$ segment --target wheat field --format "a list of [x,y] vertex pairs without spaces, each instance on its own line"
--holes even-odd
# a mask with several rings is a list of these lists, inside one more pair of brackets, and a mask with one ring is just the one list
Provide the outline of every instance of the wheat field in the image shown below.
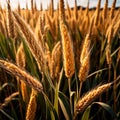
[[[113,0],[113,5],[109,8],[108,6],[109,0],[105,0],[104,7],[101,9],[101,0],[98,1],[98,5],[93,9],[89,9],[89,0],[86,8],[77,7],[77,1],[75,0],[74,8],[70,8],[69,3],[64,0],[60,0],[56,9],[54,9],[54,0],[51,1],[46,11],[44,10],[42,4],[40,4],[40,10],[38,10],[35,1],[31,0],[31,9],[28,9],[28,4],[26,4],[26,9],[21,9],[20,4],[18,4],[18,8],[13,10],[10,4],[10,0],[7,0],[7,8],[2,8],[0,4],[0,120],[120,120],[120,8],[116,8],[116,0]],[[65,1],[67,6],[65,8]]]

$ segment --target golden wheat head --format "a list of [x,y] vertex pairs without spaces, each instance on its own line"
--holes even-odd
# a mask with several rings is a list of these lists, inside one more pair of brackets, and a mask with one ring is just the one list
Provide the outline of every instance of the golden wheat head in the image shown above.
[[37,100],[36,102],[37,92],[33,90],[32,91],[28,105],[26,113],[26,120],[34,120],[35,118],[37,106]]
[[100,95],[104,92],[109,89],[112,83],[108,83],[103,85],[102,85],[95,88],[87,93],[79,100],[78,101],[75,107],[75,114],[77,114],[84,111],[98,96],[99,98],[99,94]]
[[67,27],[62,19],[61,21],[60,19],[60,28],[62,40],[62,47],[63,55],[64,63],[65,75],[69,78],[71,78],[75,71],[74,55],[73,46],[73,44],[70,36],[70,34]]
[[3,107],[7,106],[15,97],[19,95],[19,92],[15,92],[13,93],[9,96],[6,98],[5,97],[4,103],[0,104],[0,109],[3,109]]
[[[23,43],[21,43],[17,51],[16,56],[16,64],[21,67],[24,68],[25,68],[25,63],[26,63],[24,50]],[[21,79],[17,77],[17,80],[22,82],[20,84],[20,85],[22,97],[24,102],[28,103],[26,102],[28,102],[28,98],[27,85],[21,80],[19,80]]]
[[60,0],[59,3],[59,19],[61,19],[65,20],[65,15],[64,4],[64,0]]
[[14,38],[15,36],[15,27],[13,18],[10,4],[10,0],[8,0],[7,5],[7,22],[8,34],[10,38]]
[[13,13],[15,20],[15,21],[20,29],[21,33],[22,32],[27,44],[30,49],[31,52],[35,58],[38,64],[39,69],[43,72],[45,70],[42,70],[46,67],[42,67],[45,65],[45,58],[42,46],[38,40],[37,41],[36,37],[33,32],[30,28],[29,26],[17,13],[13,12]]
[[39,92],[41,92],[43,90],[43,86],[42,85],[37,79],[33,77],[29,74],[17,66],[12,63],[8,62],[4,60],[0,60],[0,67],[4,69],[11,74],[12,74],[17,77],[22,78],[19,80],[21,80],[26,83],[26,84],[34,89]]
[[54,81],[54,79],[59,77],[60,69],[60,63],[62,51],[61,50],[61,45],[60,40],[54,47],[52,51],[51,61],[50,70],[51,77]]

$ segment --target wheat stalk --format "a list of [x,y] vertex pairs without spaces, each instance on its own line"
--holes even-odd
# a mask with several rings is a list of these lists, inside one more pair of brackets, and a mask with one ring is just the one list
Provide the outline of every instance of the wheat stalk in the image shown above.
[[15,28],[14,23],[12,13],[11,11],[10,0],[8,0],[7,5],[7,22],[8,34],[10,38],[14,38],[15,36],[15,29],[14,26]]
[[13,93],[9,96],[6,98],[5,97],[4,103],[0,104],[0,109],[4,109],[2,108],[6,106],[15,98],[15,96],[19,95],[19,92],[15,92]]
[[120,47],[117,55],[117,64],[120,60]]
[[29,74],[26,72],[24,71],[26,70],[23,70],[19,67],[15,65],[12,63],[8,62],[4,60],[0,60],[0,67],[4,69],[11,74],[13,74],[15,76],[20,78],[20,80],[21,80],[26,83],[26,84],[34,89],[39,92],[41,92],[43,89],[42,85],[37,79],[33,77]]

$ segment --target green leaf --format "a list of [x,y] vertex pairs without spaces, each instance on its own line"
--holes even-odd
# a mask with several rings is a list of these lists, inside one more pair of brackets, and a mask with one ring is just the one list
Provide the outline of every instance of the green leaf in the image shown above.
[[14,120],[14,118],[13,118],[4,111],[1,109],[0,108],[0,112],[6,116],[9,120]]
[[28,71],[32,74],[30,75],[36,76],[39,80],[39,77],[36,69],[35,62],[35,61],[26,43],[23,41],[24,48],[26,56],[26,60],[28,65],[28,69],[30,69]]
[[3,35],[1,33],[0,36],[0,57],[5,58],[7,57],[7,53],[6,48],[5,39]]
[[9,59],[10,58],[13,60],[15,60],[15,46],[13,40],[14,39],[6,38],[1,34],[0,35],[0,57],[5,58],[7,58],[9,55]]
[[13,88],[14,84],[12,83],[7,82],[5,83],[1,86],[0,87],[0,91],[1,91],[7,86],[12,86]]
[[91,110],[91,106],[92,105],[88,106],[83,115],[81,120],[89,120],[90,110]]
[[70,106],[67,100],[67,97],[61,92],[59,92],[59,100],[60,106],[62,110],[66,120],[72,120],[72,114],[71,116]]
[[53,41],[54,41],[50,32],[49,30],[47,33],[47,41],[50,51],[52,51],[53,47]]
[[99,70],[98,70],[88,75],[87,78],[88,78],[94,75],[104,71],[108,70],[108,68],[104,68]]
[[43,91],[44,98],[46,103],[47,115],[46,113],[47,117],[45,118],[48,118],[50,120],[51,117],[51,120],[58,120],[58,116],[56,110],[55,110],[53,105],[49,99]]
[[15,60],[15,50],[16,52],[15,47],[13,40],[13,39],[8,38],[10,39],[5,39],[6,48],[7,52],[12,59],[13,60]]
[[55,93],[54,102],[54,107],[58,115],[58,85],[56,85]]
[[101,102],[95,102],[92,104],[98,104],[99,105],[108,112],[109,112],[112,117],[112,118],[116,118],[116,116],[113,110],[108,104]]

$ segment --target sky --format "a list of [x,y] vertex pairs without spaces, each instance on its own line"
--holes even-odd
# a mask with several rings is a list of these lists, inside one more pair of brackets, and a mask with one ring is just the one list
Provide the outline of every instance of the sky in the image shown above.
[[[25,8],[26,6],[26,1],[28,4],[28,8],[30,8],[31,0],[10,0],[11,2],[12,9],[13,8],[17,8],[18,2],[20,3],[21,8]],[[46,9],[50,2],[50,0],[36,0],[38,10],[40,7],[40,3],[44,4],[43,5],[43,8]],[[77,4],[82,6],[85,7],[87,6],[87,2],[88,0],[83,0],[77,0]],[[97,6],[98,0],[90,0],[88,1],[90,1],[90,7],[94,7]],[[74,0],[64,0],[66,4],[66,1],[68,1],[70,7],[73,7],[74,5]],[[0,4],[3,6],[6,6],[6,0],[0,0]],[[54,0],[54,4],[55,10],[57,8],[57,4],[59,0]],[[116,6],[118,6],[116,7],[120,6],[120,0],[117,0]],[[113,1],[114,0],[108,0],[109,2],[109,7],[110,7]],[[103,7],[105,0],[101,0],[101,6]]]

